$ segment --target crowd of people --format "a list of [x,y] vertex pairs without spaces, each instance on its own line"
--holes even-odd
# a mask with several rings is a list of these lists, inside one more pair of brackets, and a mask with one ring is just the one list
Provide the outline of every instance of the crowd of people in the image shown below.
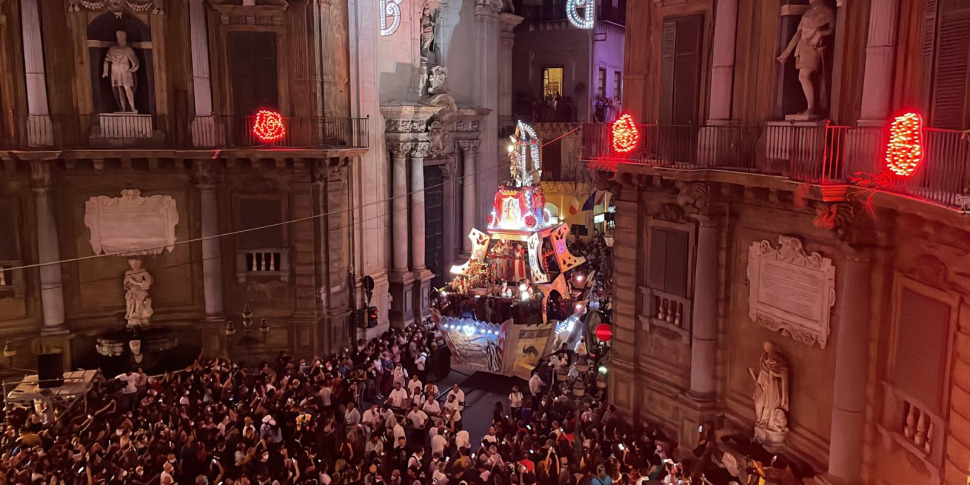
[[132,371],[102,382],[86,396],[88,412],[79,407],[56,416],[44,407],[7,413],[7,426],[0,440],[0,484],[164,484],[479,485],[639,485],[649,480],[677,484],[690,483],[681,466],[669,460],[674,445],[654,428],[635,435],[610,405],[588,394],[585,401],[576,400],[554,374],[557,368],[570,367],[577,354],[564,350],[544,363],[521,390],[514,386],[507,398],[495,404],[487,434],[472,439],[462,417],[466,395],[457,385],[447,390],[425,380],[428,351],[435,339],[433,328],[412,325],[324,358],[295,359],[282,352],[277,360],[251,368],[222,359],[200,359],[185,370],[152,377]]

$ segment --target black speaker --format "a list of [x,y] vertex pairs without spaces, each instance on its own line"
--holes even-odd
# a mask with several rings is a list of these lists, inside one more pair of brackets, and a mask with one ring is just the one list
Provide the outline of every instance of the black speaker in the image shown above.
[[38,354],[38,376],[40,388],[51,388],[63,385],[63,362],[61,353]]

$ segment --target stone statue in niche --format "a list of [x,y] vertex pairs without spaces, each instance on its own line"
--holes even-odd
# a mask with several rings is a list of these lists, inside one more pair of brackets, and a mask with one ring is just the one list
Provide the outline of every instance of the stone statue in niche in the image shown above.
[[438,14],[438,6],[436,1],[429,1],[424,4],[420,21],[420,25],[421,33],[420,37],[421,43],[420,51],[422,64],[431,65],[437,64],[437,52],[435,40],[435,32]]
[[755,436],[756,440],[766,445],[772,445],[776,446],[782,444],[788,429],[787,414],[789,410],[789,384],[790,374],[788,360],[777,351],[773,342],[765,341],[763,345],[764,351],[759,360],[759,370],[748,369],[749,374],[756,384],[753,396],[755,411]]
[[153,315],[152,302],[148,292],[153,283],[153,278],[142,266],[141,260],[131,259],[127,261],[131,269],[125,272],[123,284],[125,292],[127,329],[144,328],[149,326],[149,319]]
[[136,80],[134,73],[139,69],[140,64],[133,48],[128,45],[126,32],[118,30],[116,34],[117,43],[109,48],[103,63],[103,78],[110,78],[112,89],[119,112],[137,113],[134,103],[134,98],[137,87]]
[[806,101],[806,111],[785,118],[807,120],[819,115],[820,111],[827,109],[828,105],[827,87],[826,56],[835,29],[836,11],[824,0],[810,0],[810,7],[801,17],[796,32],[781,55],[777,57],[778,62],[784,64],[793,53],[798,76]]

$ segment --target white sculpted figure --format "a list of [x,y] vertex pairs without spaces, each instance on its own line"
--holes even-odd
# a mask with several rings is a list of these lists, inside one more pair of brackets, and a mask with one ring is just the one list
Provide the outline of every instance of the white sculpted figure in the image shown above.
[[789,409],[789,366],[787,360],[776,351],[774,344],[770,340],[763,343],[764,352],[760,359],[760,371],[756,374],[754,369],[749,368],[748,372],[757,385],[753,395],[755,410],[756,429],[766,430],[781,433],[787,432],[787,413]]
[[153,277],[141,265],[141,261],[136,259],[127,260],[131,268],[125,274],[123,283],[125,291],[127,328],[148,327],[150,318],[153,314],[152,301],[147,292],[153,283]]
[[835,32],[836,12],[823,0],[810,0],[810,7],[802,16],[798,25],[797,30],[784,52],[776,59],[783,65],[794,52],[795,66],[799,73],[799,79],[806,99],[807,107],[800,115],[813,115],[817,113],[819,105],[823,108],[827,107],[827,100],[825,96],[825,80],[823,76],[828,39]]
[[112,90],[120,112],[126,112],[137,113],[134,103],[134,97],[137,87],[134,73],[139,69],[140,64],[133,48],[127,44],[127,34],[123,31],[116,31],[117,44],[110,47],[105,57],[103,65],[103,77],[108,78],[110,73]]

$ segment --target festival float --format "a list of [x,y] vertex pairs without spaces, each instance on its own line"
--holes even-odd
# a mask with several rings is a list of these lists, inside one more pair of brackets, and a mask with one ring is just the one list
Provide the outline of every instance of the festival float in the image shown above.
[[511,178],[499,186],[495,194],[485,232],[473,228],[468,236],[473,245],[469,260],[450,269],[454,279],[438,293],[436,318],[442,336],[452,353],[453,365],[471,370],[528,378],[541,358],[572,338],[586,309],[589,281],[593,275],[581,271],[586,259],[572,255],[567,246],[568,224],[555,224],[548,212],[541,184],[540,140],[531,126],[519,121],[509,147]]

